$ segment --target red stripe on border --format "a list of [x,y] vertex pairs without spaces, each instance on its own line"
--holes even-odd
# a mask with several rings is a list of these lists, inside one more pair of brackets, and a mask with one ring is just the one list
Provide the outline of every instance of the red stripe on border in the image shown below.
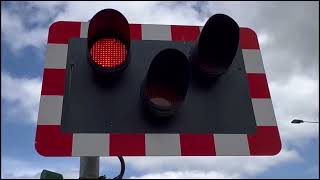
[[130,27],[130,34],[131,40],[142,40],[142,29],[141,24],[131,24],[129,25]]
[[35,147],[38,153],[43,156],[72,156],[72,141],[73,137],[72,133],[63,133],[61,130],[60,125],[37,125],[35,144]]
[[247,76],[249,85],[250,93],[251,97],[254,98],[271,98],[266,77],[266,75],[262,73],[248,73]]
[[248,28],[240,28],[240,45],[241,49],[260,49],[257,36],[255,32],[252,29]]
[[282,147],[279,132],[277,126],[257,126],[256,133],[251,135],[247,135],[250,152],[251,155],[275,155],[279,153]]
[[200,35],[200,30],[199,26],[187,26],[175,25],[171,25],[171,31],[172,41],[191,41],[193,42],[197,40],[199,33]]
[[110,156],[145,156],[145,134],[110,134]]
[[181,156],[214,156],[216,155],[214,143],[214,139],[213,134],[180,134]]
[[44,69],[44,70],[41,95],[64,95],[64,83],[65,73],[65,69]]
[[80,36],[81,22],[75,22],[61,21],[57,21],[52,24],[49,29],[48,39],[48,43],[67,44],[70,38],[79,38]]

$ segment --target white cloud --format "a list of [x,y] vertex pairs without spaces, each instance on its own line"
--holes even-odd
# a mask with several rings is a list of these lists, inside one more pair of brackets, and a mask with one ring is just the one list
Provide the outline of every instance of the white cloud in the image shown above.
[[30,179],[35,178],[39,178],[42,170],[43,169],[31,166],[32,163],[31,162],[23,161],[17,159],[7,158],[2,158],[1,161],[2,166],[1,167],[1,178],[25,178]]
[[12,49],[13,52],[19,53],[21,49],[22,49],[29,46],[37,48],[43,48],[46,43],[47,34],[47,30],[45,28],[41,27],[36,27],[32,29],[28,29],[24,23],[23,22],[22,17],[16,14],[13,14],[9,12],[5,9],[1,9],[1,35],[3,39],[7,42]]
[[[102,9],[107,8],[113,8],[118,10],[125,15],[130,23],[158,24],[183,24],[198,25],[202,22],[199,18],[199,13],[192,7],[199,2],[186,2],[182,3],[172,2],[145,2],[123,1],[121,2],[94,2],[96,3],[88,2],[68,2],[66,5],[65,10],[56,17],[55,21],[59,20],[80,21],[87,21],[96,13]],[[84,13],[76,13],[78,12],[86,12]],[[174,16],[171,15],[174,14]]]
[[17,158],[13,158],[3,157],[1,160],[1,178],[8,179],[39,179],[41,173],[44,169],[62,174],[64,179],[78,179],[79,177],[79,169],[74,167],[71,166],[73,165],[67,164],[63,164],[58,168],[51,168],[50,169],[49,164],[44,165],[40,165],[32,162],[30,161],[21,160]]
[[[219,178],[248,178],[253,177],[258,174],[278,165],[303,161],[295,150],[283,150],[280,154],[274,157],[125,157],[126,169],[131,168],[140,172],[141,176],[133,176],[127,178],[153,178],[157,179],[164,178],[202,178],[206,179]],[[3,157],[1,160],[2,166],[1,171],[2,173],[1,178],[11,178],[16,179],[20,178],[27,179],[39,178],[43,169],[45,169],[63,174],[65,179],[70,178],[77,179],[79,176],[79,168],[73,166],[79,166],[78,163],[72,164],[64,163],[60,164],[40,163],[34,163],[30,161],[22,160],[14,158]],[[100,170],[103,169],[111,169],[120,168],[119,163],[116,157],[111,157],[107,158],[101,158]],[[106,174],[107,177],[111,177],[110,174]]]
[[273,41],[274,41],[273,37],[271,37],[269,33],[265,32],[262,32],[257,35],[258,37],[259,45],[262,46],[268,46],[272,45]]
[[[25,14],[21,13],[18,11],[11,10],[7,7],[1,9],[1,30],[3,35],[3,39],[9,44],[13,51],[18,51],[24,48],[28,47],[43,48],[47,41],[48,28],[50,24],[56,21],[88,21],[95,13],[104,8],[115,8],[122,12],[128,19],[129,23],[164,24],[180,24],[199,25],[204,23],[204,21],[199,20],[199,14],[192,6],[197,2],[186,2],[181,5],[173,5],[176,3],[168,2],[134,2],[130,1],[126,2],[54,2],[50,3],[40,2],[33,2],[26,4],[24,8],[36,10],[29,15],[33,18],[25,18]],[[36,25],[31,29],[27,27],[34,23]],[[30,13],[28,10],[26,13]],[[142,16],[141,12],[144,12]],[[172,14],[176,14],[173,17]]]
[[192,171],[168,171],[161,173],[151,173],[140,176],[139,177],[135,176],[130,177],[129,179],[232,179],[241,178],[238,176],[232,176],[228,175],[213,171],[206,172],[200,171],[196,171],[190,170]]
[[148,172],[153,173],[176,171],[186,172],[187,171],[195,171],[200,172],[204,174],[211,172],[216,172],[216,174],[222,174],[228,177],[242,177],[244,178],[253,176],[263,172],[281,164],[299,162],[303,161],[298,153],[294,150],[283,149],[278,155],[271,157],[248,157],[244,156],[228,157],[223,157],[219,156],[213,157],[144,157],[146,158],[138,157],[125,157],[126,164],[139,171],[144,171]]
[[[249,178],[273,168],[277,166],[292,163],[304,162],[297,150],[284,148],[278,155],[271,157],[264,156],[260,157],[259,156],[253,157],[240,156],[232,157],[223,157],[219,156],[213,157],[125,157],[125,161],[127,169],[129,167],[141,173],[141,176],[135,176],[130,178],[176,178],[187,178],[191,176],[193,177],[210,178]],[[120,168],[119,162],[116,157],[110,157],[106,158],[101,158],[101,167]]]
[[[3,107],[4,112],[3,113],[7,114],[10,118],[8,119],[15,120],[19,120],[15,122],[22,123],[19,121],[23,120],[23,122],[31,123],[35,123],[37,119],[38,110],[40,98],[41,82],[41,78],[20,78],[14,77],[10,74],[6,72],[1,72],[1,99],[8,103],[8,106]],[[7,119],[9,118],[4,118]]]
[[296,119],[302,119],[308,121],[319,121],[319,83],[315,80],[309,79],[308,77],[296,75],[291,78],[287,84],[284,84],[280,82],[272,82],[269,84],[274,108],[278,124],[280,129],[280,133],[284,141],[293,145],[303,146],[309,140],[313,138],[319,138],[319,126],[312,124],[290,124],[291,120]]

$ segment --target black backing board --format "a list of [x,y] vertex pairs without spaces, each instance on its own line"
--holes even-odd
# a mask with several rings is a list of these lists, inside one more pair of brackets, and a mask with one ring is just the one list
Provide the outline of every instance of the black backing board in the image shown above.
[[130,53],[129,57],[130,61],[129,65],[119,78],[114,83],[102,86],[95,81],[93,70],[87,61],[86,38],[74,38],[69,40],[67,63],[67,68],[65,80],[65,93],[63,102],[62,119],[62,131],[76,133],[208,133],[231,134],[247,134],[254,133],[256,129],[256,125],[252,105],[241,49],[238,50],[232,65],[227,72],[223,75],[211,86],[207,88],[200,86],[195,80],[191,80],[188,92],[184,102],[176,115],[167,122],[160,125],[150,121],[150,117],[145,115],[140,103],[140,86],[146,74],[153,57],[161,50],[167,48],[175,48],[185,53],[187,57],[193,43],[187,42],[157,41],[150,40],[144,41],[132,40]]

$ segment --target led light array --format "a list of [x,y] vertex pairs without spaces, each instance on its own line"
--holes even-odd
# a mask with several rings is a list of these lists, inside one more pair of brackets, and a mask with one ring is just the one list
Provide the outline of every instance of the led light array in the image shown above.
[[95,43],[90,50],[90,53],[92,57],[92,59],[96,64],[101,66],[103,67],[112,68],[121,65],[125,60],[127,55],[127,51],[125,46],[122,42],[117,39],[111,38],[106,38],[96,41]]

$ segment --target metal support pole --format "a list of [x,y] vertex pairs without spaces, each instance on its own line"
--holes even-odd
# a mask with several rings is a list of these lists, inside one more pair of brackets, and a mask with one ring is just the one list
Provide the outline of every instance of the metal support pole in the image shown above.
[[80,157],[80,175],[79,179],[98,179],[99,177],[99,156],[97,157]]

